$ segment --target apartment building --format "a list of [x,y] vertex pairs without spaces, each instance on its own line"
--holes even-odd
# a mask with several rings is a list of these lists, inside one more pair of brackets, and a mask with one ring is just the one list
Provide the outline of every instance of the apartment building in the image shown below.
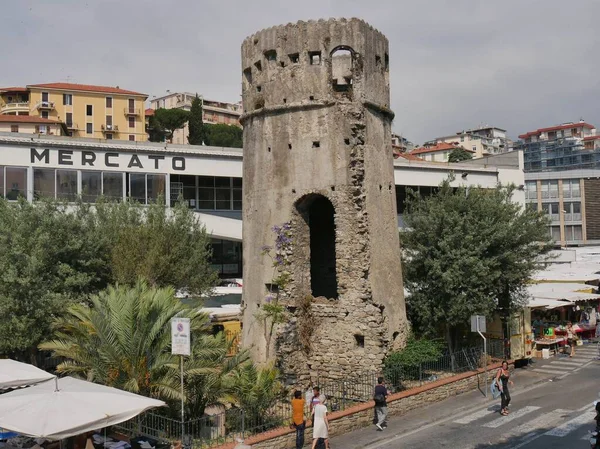
[[518,136],[522,140],[514,147],[523,150],[525,159],[525,172],[542,171],[550,171],[578,169],[600,168],[600,139],[595,126],[581,120],[577,122],[571,122],[528,132]]
[[147,95],[115,87],[65,83],[48,83],[0,89],[0,115],[23,115],[50,120],[64,124],[64,134],[74,137],[84,137],[110,140],[114,139],[134,141],[147,141],[147,135],[145,130],[144,105]]
[[66,135],[66,129],[63,123],[57,120],[47,119],[41,117],[25,115],[15,115],[0,115],[0,132],[20,133],[29,134],[41,134],[61,136]]
[[449,156],[452,151],[456,149],[461,148],[468,152],[472,153],[475,157],[475,151],[469,149],[462,146],[455,142],[450,143],[442,142],[438,142],[434,143],[427,143],[425,146],[412,150],[409,154],[416,156],[426,161],[435,162],[448,162]]
[[560,245],[583,245],[600,243],[600,137],[596,133],[596,127],[582,120],[539,129],[525,133],[518,137],[522,140],[514,147],[523,150],[525,165],[525,190],[527,207],[545,212],[550,219],[549,232],[552,238]]
[[488,155],[500,154],[509,151],[512,145],[512,141],[506,137],[506,130],[492,126],[482,126],[477,128],[460,131],[453,135],[441,137],[434,139],[429,143],[436,143],[443,142],[451,144],[456,144],[462,146],[468,150],[472,151],[475,158],[479,158]]
[[[237,126],[241,126],[239,120],[242,114],[243,110],[241,103],[230,103],[208,100],[199,95],[202,102],[203,110],[203,122],[210,124],[224,124]],[[150,108],[154,110],[161,108],[169,109],[178,108],[189,111],[193,100],[197,94],[186,92],[181,93],[168,93],[167,95],[150,100]],[[189,134],[188,124],[186,123],[183,128],[176,130],[173,136],[173,144],[188,144],[187,138]]]

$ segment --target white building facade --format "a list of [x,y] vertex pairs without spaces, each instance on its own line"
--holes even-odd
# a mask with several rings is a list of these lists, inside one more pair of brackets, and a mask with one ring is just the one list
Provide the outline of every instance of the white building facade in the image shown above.
[[[240,277],[242,272],[242,149],[118,141],[103,141],[58,137],[34,137],[0,132],[0,195],[12,201],[22,196],[31,202],[43,197],[73,200],[80,196],[87,202],[94,202],[101,196],[117,200],[130,199],[147,205],[162,196],[172,205],[181,196],[213,237],[213,266],[224,277]],[[493,158],[481,166],[474,163],[446,164],[400,159],[394,161],[394,167],[398,220],[401,227],[407,189],[418,189],[424,194],[431,194],[450,173],[455,174],[453,184],[493,188],[499,183],[523,186],[522,156],[516,163],[493,166]],[[514,200],[525,205],[525,192],[517,189]]]

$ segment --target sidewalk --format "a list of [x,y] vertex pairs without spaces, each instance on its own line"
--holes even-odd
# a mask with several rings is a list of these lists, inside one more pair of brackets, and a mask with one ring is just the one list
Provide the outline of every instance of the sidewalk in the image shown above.
[[[382,432],[376,430],[375,426],[371,426],[331,438],[330,442],[333,449],[362,449],[368,445],[388,437],[392,434],[399,434],[421,429],[438,421],[463,411],[478,407],[499,403],[500,399],[493,400],[489,392],[487,399],[480,390],[474,390],[419,409],[413,410],[404,415],[392,416],[388,419],[388,428]],[[553,360],[536,359],[534,365],[524,368],[514,369],[512,379],[515,384],[511,390],[516,402],[520,393],[528,390],[539,384],[551,381],[554,375],[532,372],[533,367],[539,368],[549,363]]]

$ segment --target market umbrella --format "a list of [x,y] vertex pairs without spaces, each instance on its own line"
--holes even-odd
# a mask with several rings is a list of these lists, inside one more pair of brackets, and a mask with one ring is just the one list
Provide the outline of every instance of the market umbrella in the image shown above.
[[105,386],[69,377],[65,377],[51,382],[45,382],[29,388],[13,391],[0,396],[0,427],[26,435],[53,440],[59,440],[126,421],[151,408],[165,406],[164,402]]
[[43,382],[54,378],[53,375],[32,365],[9,359],[0,359],[0,389],[18,388]]

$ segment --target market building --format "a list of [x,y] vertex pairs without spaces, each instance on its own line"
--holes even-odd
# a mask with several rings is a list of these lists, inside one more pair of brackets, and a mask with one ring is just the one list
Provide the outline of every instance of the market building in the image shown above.
[[[22,196],[32,201],[45,196],[69,200],[81,194],[85,201],[94,202],[101,195],[120,200],[128,197],[146,205],[163,194],[172,205],[180,194],[213,236],[214,266],[224,278],[242,277],[242,149],[168,144],[161,143],[97,140],[0,132],[0,195],[12,201]],[[502,161],[489,158],[486,165],[478,165],[474,162],[455,164],[445,164],[398,158],[393,163],[399,227],[403,224],[402,216],[407,189],[419,190],[423,195],[433,194],[438,185],[452,173],[456,176],[453,184],[494,188],[498,183],[524,185],[523,172],[519,167],[519,153],[514,153],[512,161]],[[524,205],[524,191],[516,190],[514,200]]]

